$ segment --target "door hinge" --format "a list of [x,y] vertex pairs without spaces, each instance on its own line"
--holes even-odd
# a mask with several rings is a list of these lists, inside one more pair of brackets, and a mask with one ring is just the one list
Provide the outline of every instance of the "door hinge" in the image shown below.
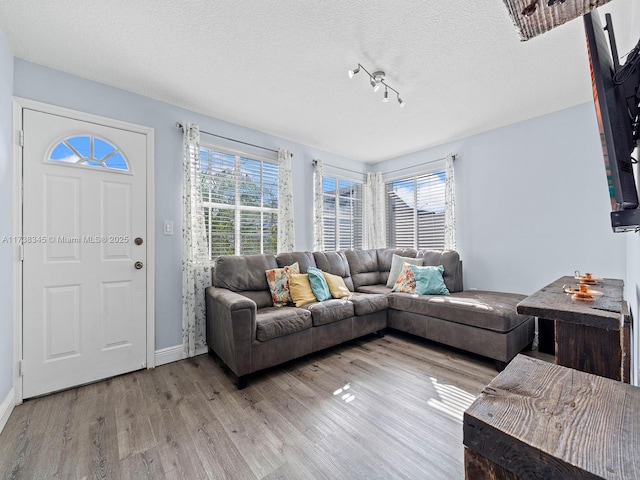
[[24,360],[20,360],[18,366],[19,371],[19,375],[20,377],[24,376]]
[[24,244],[20,244],[19,249],[19,257],[20,261],[24,261]]
[[21,130],[19,132],[19,145],[22,147],[24,147],[24,132],[25,131]]

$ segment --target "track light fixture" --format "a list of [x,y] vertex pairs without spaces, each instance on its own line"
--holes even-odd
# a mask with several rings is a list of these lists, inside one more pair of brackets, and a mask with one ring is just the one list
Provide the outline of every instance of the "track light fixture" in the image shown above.
[[385,71],[378,71],[371,73],[364,68],[360,63],[356,68],[348,71],[349,78],[353,78],[361,69],[365,71],[369,77],[369,82],[372,87],[374,92],[377,92],[382,84],[385,87],[384,94],[382,101],[384,102],[388,102],[388,90],[391,90],[396,93],[398,102],[401,108],[404,107],[405,103],[400,97],[399,92],[385,82]]

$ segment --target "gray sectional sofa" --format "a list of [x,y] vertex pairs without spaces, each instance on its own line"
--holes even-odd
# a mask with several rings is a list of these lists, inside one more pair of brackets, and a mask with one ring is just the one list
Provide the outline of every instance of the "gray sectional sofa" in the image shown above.
[[[246,375],[371,333],[383,336],[387,327],[399,330],[494,359],[499,371],[518,353],[532,344],[534,336],[534,318],[517,314],[515,305],[526,296],[514,294],[474,290],[464,291],[462,285],[462,264],[456,251],[372,249],[337,252],[298,252],[269,255],[224,256],[217,259],[212,275],[213,285],[206,290],[207,319],[207,340],[210,354],[216,354],[236,377],[238,389],[246,387]],[[344,278],[346,287],[354,294],[346,298],[316,302],[299,307],[274,307],[264,271],[289,265],[298,262],[302,274],[311,266]],[[419,295],[393,292],[386,285],[394,254],[405,257],[423,257],[425,265],[444,265],[444,281],[451,295]]]

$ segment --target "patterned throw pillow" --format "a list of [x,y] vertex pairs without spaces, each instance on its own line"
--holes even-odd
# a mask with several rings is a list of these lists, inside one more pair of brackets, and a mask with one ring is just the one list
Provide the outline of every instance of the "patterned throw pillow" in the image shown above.
[[393,292],[397,292],[408,293],[414,294],[416,289],[416,283],[411,264],[405,262],[402,269],[400,274],[397,279],[392,289]]
[[274,306],[279,307],[292,303],[292,300],[289,289],[288,276],[290,274],[300,274],[298,261],[291,265],[276,269],[267,270],[265,271]]
[[422,266],[424,259],[422,258],[417,258],[403,257],[393,253],[392,262],[388,279],[386,285],[388,288],[392,288],[394,286],[397,279],[400,274],[404,264],[409,263],[414,265],[418,265]]

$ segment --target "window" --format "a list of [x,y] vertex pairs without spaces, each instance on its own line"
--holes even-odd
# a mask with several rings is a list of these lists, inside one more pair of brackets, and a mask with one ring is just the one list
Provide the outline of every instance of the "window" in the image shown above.
[[49,156],[50,161],[82,166],[94,167],[125,172],[129,171],[128,163],[119,149],[108,141],[91,135],[80,135],[66,138],[61,141],[54,147]]
[[323,237],[325,250],[333,251],[362,248],[363,240],[363,219],[362,198],[363,186],[361,182],[352,181],[324,175],[322,179],[323,187]]
[[402,248],[429,249],[444,249],[445,187],[446,176],[444,170],[432,173],[415,176],[386,183],[387,205],[387,239],[389,247]]
[[206,232],[210,259],[212,260],[221,255],[237,255],[267,253],[276,253],[277,246],[278,202],[278,164],[274,161],[227,152],[211,147],[200,147],[200,180]]

